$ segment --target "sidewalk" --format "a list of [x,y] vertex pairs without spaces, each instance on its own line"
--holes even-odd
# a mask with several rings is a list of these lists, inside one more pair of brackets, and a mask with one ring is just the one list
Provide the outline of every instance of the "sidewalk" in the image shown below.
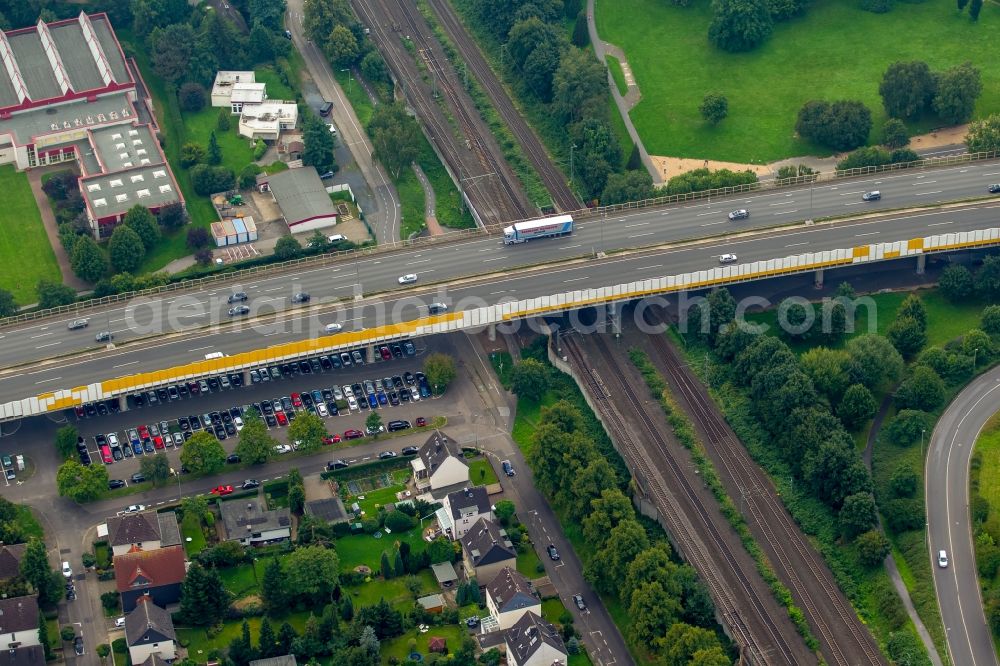
[[411,165],[424,191],[425,199],[425,221],[427,229],[431,236],[439,236],[445,233],[436,217],[436,196],[434,190],[422,169],[417,162],[413,162]]
[[69,257],[62,245],[59,238],[58,227],[52,210],[42,189],[41,176],[52,170],[66,170],[66,165],[60,165],[62,169],[32,169],[27,171],[28,179],[50,244],[54,253],[62,275],[62,280],[64,284],[71,287],[78,292],[90,290],[90,285],[76,276],[72,270]]

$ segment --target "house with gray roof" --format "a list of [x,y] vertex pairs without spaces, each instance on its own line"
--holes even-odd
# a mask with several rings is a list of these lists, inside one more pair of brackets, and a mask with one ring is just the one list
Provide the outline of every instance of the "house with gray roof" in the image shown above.
[[[167,204],[184,204],[182,196],[151,127],[139,119],[143,116],[156,122],[137,91],[137,75],[125,57],[106,14],[81,12],[77,17],[4,32],[0,32],[0,117],[0,164],[12,163],[20,170],[67,162],[77,162],[81,171],[80,186],[93,234],[106,237],[130,207],[140,203],[155,212]],[[162,180],[154,183],[153,170],[163,170]],[[120,185],[112,185],[111,180],[121,180]],[[132,180],[142,174],[144,181]]]
[[129,514],[112,517],[107,520],[108,541],[115,556],[139,550],[147,551],[181,544],[180,533],[175,511],[164,512],[147,511],[139,513]]
[[418,490],[431,492],[452,486],[469,485],[469,467],[460,454],[454,441],[439,431],[435,431],[419,450],[417,456],[410,461],[414,482]]
[[171,614],[154,603],[150,596],[139,597],[137,605],[125,618],[125,637],[132,663],[141,664],[153,655],[169,661],[176,657],[176,637]]
[[295,234],[333,226],[337,223],[337,212],[320,176],[314,167],[301,167],[288,170],[273,174],[262,174],[257,177],[257,185],[261,192],[270,191],[291,233]]
[[263,545],[289,539],[291,534],[291,522],[289,508],[282,508],[268,510],[257,496],[249,499],[225,501],[219,503],[219,509],[222,518],[224,541],[238,541],[245,546]]
[[504,567],[516,567],[516,551],[506,532],[490,520],[481,517],[460,540],[462,547],[462,553],[467,575],[474,576],[480,583],[492,581]]
[[[528,611],[541,615],[541,602],[535,595],[527,578],[515,569],[505,565],[486,585],[486,605],[494,622],[491,625],[490,630],[505,630],[510,628]],[[484,622],[484,632],[486,627]]]
[[7,649],[19,648],[25,646],[40,645],[38,632],[39,626],[39,609],[36,595],[29,595],[0,599],[0,647]]
[[30,645],[0,651],[0,666],[44,666],[46,663],[44,648],[40,645]]
[[466,487],[447,494],[443,499],[441,508],[436,511],[435,515],[442,530],[448,534],[453,540],[457,540],[464,536],[481,517],[491,521],[494,519],[488,494],[484,486],[477,487]]
[[511,628],[504,631],[504,641],[506,645],[508,666],[565,666],[568,661],[568,653],[564,643],[556,628],[534,612],[527,612]]

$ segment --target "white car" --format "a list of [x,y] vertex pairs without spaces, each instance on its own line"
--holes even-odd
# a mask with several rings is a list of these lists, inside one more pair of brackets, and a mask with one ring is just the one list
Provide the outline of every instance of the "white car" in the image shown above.
[[279,454],[286,454],[292,452],[292,447],[286,444],[282,444],[274,447],[275,452]]
[[413,401],[418,401],[421,399],[419,390],[416,386],[412,386],[408,388],[410,389],[411,395]]
[[72,569],[68,561],[62,561],[62,573],[65,578],[71,579],[73,575]]
[[183,436],[180,432],[176,432],[171,434],[174,446],[177,447],[182,446],[184,441]]
[[357,399],[352,395],[347,397],[349,409],[354,410],[359,410]]
[[116,433],[108,433],[107,436],[108,444],[113,447],[118,447],[120,444]]
[[327,125],[328,129],[331,134],[336,135],[337,131],[335,127],[332,123],[328,123]]
[[233,423],[238,433],[240,431],[244,428],[244,423],[242,417],[236,416],[238,417],[233,418]]
[[728,253],[726,254],[722,254],[719,258],[720,263],[725,264],[732,263],[736,262],[738,258],[735,254]]
[[140,504],[132,505],[125,508],[123,511],[124,514],[128,514],[141,512],[145,510],[147,506]]
[[335,385],[332,389],[334,399],[339,401],[344,399],[344,394],[340,387]]
[[343,328],[341,324],[337,323],[331,323],[326,325],[324,329],[326,334],[330,334],[340,332]]
[[316,408],[319,416],[324,417],[328,417],[329,415],[328,410],[325,404],[321,403],[317,403]]
[[120,628],[125,626],[125,618],[126,617],[122,616],[115,619],[115,626],[116,628]]
[[398,278],[398,284],[405,284],[412,283],[416,282],[418,278],[417,274],[406,274]]
[[349,385],[344,385],[343,388],[343,394],[346,396],[351,397],[355,396],[352,387]]
[[940,568],[947,568],[949,563],[947,554],[946,550],[939,550],[938,559],[938,564]]
[[730,212],[727,217],[731,220],[735,220],[749,218],[750,214],[748,210],[744,209],[741,209]]

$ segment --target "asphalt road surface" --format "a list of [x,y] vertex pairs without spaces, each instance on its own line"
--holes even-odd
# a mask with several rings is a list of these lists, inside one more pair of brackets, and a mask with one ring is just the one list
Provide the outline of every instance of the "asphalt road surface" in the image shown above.
[[[979,587],[969,512],[969,465],[975,442],[986,421],[1000,409],[1000,366],[979,377],[955,398],[941,417],[930,438],[925,482],[928,529],[928,547],[940,611],[945,628],[949,653],[953,664],[964,666],[994,666],[998,663],[990,629],[985,620]],[[949,562],[946,568],[939,567],[938,550],[946,550]]]

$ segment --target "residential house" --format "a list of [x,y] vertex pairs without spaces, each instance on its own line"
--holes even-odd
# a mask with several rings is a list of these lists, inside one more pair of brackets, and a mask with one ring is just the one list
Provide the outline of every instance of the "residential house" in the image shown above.
[[568,654],[564,643],[556,628],[534,612],[527,612],[512,627],[504,632],[504,639],[506,646],[508,666],[565,666],[568,661]]
[[0,666],[44,666],[46,663],[44,649],[41,645],[32,645],[11,649],[7,649],[0,651]]
[[16,544],[8,545],[0,543],[0,583],[11,580],[20,576],[20,562],[24,554],[26,546],[25,544]]
[[156,653],[153,653],[142,662],[139,666],[168,666],[168,663],[163,659]]
[[503,630],[510,629],[527,611],[541,615],[541,602],[534,594],[529,582],[525,576],[509,566],[505,566],[486,586],[486,605],[493,621],[488,628],[483,622],[483,631]]
[[125,616],[125,633],[126,643],[133,664],[140,664],[155,655],[164,660],[171,661],[176,657],[176,637],[171,614],[156,604],[150,596],[143,595],[139,598],[134,609]]
[[127,613],[135,609],[139,598],[148,595],[156,605],[163,607],[179,602],[181,585],[186,575],[185,553],[182,546],[177,545],[153,550],[138,550],[113,557],[117,589],[121,597],[122,608]]
[[249,662],[249,666],[297,666],[295,655],[284,655],[282,656],[254,660]]
[[175,512],[163,512],[148,511],[140,513],[128,514],[112,517],[107,520],[108,541],[114,556],[121,555],[134,550],[142,550],[147,551],[180,544],[180,532]]
[[273,510],[266,510],[262,501],[256,497],[241,501],[220,502],[220,511],[223,523],[223,536],[225,541],[237,541],[246,546],[266,544],[289,539],[291,534],[290,512],[288,508],[280,508]]
[[266,83],[255,83],[255,73],[251,71],[231,71],[219,70],[216,75],[211,93],[211,106],[216,107],[224,107],[229,106],[232,114],[240,114],[244,105],[263,103],[266,98]]
[[257,104],[247,104],[243,106],[238,125],[238,134],[251,139],[260,139],[266,141],[277,141],[282,132],[295,129],[298,117],[298,107],[295,102],[275,101],[268,101]]
[[410,461],[414,482],[418,490],[428,490],[433,491],[457,485],[469,486],[469,466],[457,451],[454,441],[436,430],[420,449],[417,456]]
[[479,487],[467,487],[447,494],[442,502],[442,506],[435,514],[442,529],[454,540],[461,539],[481,517],[490,521],[494,520],[492,509],[486,489],[480,485]]
[[504,531],[491,521],[481,517],[470,530],[460,539],[463,553],[463,559],[468,577],[475,576],[481,585],[484,581],[492,581],[504,567],[516,567],[516,551]]
[[39,609],[36,595],[23,596],[0,599],[0,649],[13,650],[19,650],[25,647],[41,645],[38,634],[39,624]]

